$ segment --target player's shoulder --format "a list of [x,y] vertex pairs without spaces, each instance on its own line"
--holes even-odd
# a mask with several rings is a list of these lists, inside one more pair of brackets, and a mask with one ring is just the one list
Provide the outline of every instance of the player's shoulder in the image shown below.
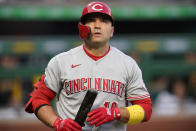
[[126,54],[120,50],[115,47],[111,46],[111,50],[115,56],[115,58],[119,58],[117,59],[122,60],[129,63],[132,62],[130,63],[135,63],[136,61],[130,56]]
[[140,69],[136,61],[130,56],[124,53],[115,47],[112,47],[111,49],[114,55],[113,57],[119,61],[120,64],[121,62],[121,64],[128,73],[129,71],[131,75],[133,71],[140,70]]

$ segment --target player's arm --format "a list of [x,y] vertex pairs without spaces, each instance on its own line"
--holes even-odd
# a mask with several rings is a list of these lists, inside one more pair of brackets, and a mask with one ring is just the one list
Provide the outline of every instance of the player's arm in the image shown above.
[[52,128],[53,128],[53,126],[55,122],[55,121],[58,117],[51,106],[47,105],[46,105],[44,106],[43,106],[38,110],[36,115],[38,118],[40,120],[48,126]]
[[136,124],[150,120],[152,112],[152,103],[150,98],[151,97],[140,100],[133,101],[131,102],[132,104],[131,106],[124,108],[119,108],[119,113],[120,111],[121,117],[118,119],[121,121],[125,123],[132,124]]
[[46,106],[41,107],[38,111],[37,113],[37,117],[44,123],[48,126],[53,128],[57,131],[63,131],[68,130],[77,131],[81,131],[81,129],[82,129],[80,125],[73,120],[71,119],[63,119],[56,115],[56,114],[51,106],[46,105]]
[[126,110],[125,112],[127,116],[121,118],[122,120],[125,118],[129,117],[128,120],[128,124],[136,124],[142,122],[147,121],[150,119],[152,112],[152,103],[150,98],[150,94],[148,92],[146,87],[145,86],[142,76],[142,72],[141,70],[135,61],[131,61],[130,59],[127,64],[127,71],[128,75],[127,78],[128,78],[127,85],[127,95],[126,99],[132,103],[132,106],[126,107],[127,111],[128,109],[128,114]]
[[51,90],[45,85],[44,80],[45,75],[42,75],[40,79],[40,81],[35,84],[34,83],[35,89],[33,91],[30,95],[31,97],[28,103],[26,104],[25,111],[29,113],[34,113],[38,118],[39,119],[46,124],[51,127],[55,120],[56,120],[57,116],[56,114],[50,105],[51,100],[55,97],[56,93]]
[[43,74],[39,82],[35,84],[36,88],[31,94],[31,97],[25,108],[25,111],[29,113],[35,113],[35,114],[42,122],[48,126],[53,128],[57,130],[55,131],[61,131],[68,130],[81,131],[81,126],[73,120],[71,119],[61,119],[55,112],[50,104],[51,100],[56,96],[56,93],[50,89],[48,88],[44,82],[44,76]]

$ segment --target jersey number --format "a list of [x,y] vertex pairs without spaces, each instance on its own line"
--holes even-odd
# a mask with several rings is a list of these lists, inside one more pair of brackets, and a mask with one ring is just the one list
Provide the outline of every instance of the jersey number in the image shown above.
[[105,108],[108,108],[117,107],[117,103],[115,102],[109,103],[111,102],[105,102],[104,104]]

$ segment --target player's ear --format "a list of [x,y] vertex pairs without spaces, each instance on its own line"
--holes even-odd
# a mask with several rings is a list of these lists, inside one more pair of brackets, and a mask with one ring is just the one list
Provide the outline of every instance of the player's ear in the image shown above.
[[114,30],[114,26],[112,26],[111,29],[111,33],[110,37],[113,37]]

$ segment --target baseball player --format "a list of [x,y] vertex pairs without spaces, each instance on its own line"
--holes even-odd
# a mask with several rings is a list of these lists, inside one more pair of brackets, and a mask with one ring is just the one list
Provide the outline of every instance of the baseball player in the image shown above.
[[[114,28],[114,23],[111,9],[105,3],[99,2],[92,2],[84,7],[78,26],[79,30],[79,34],[84,43],[83,45],[57,55],[51,59],[46,68],[45,73],[41,78],[39,82],[35,84],[36,89],[31,93],[31,97],[25,108],[26,111],[30,113],[34,113],[42,122],[58,131],[82,131],[80,130],[89,131],[126,131],[126,124],[135,124],[147,121],[151,118],[152,106],[150,96],[146,88],[142,78],[142,74],[140,69],[134,60],[109,44],[109,40],[113,36]],[[91,110],[87,115],[88,116],[83,127],[76,122],[74,120],[84,97],[88,89],[94,88],[98,93],[97,98],[96,98]],[[57,95],[57,100],[56,104],[57,114],[50,105],[50,101]]]

